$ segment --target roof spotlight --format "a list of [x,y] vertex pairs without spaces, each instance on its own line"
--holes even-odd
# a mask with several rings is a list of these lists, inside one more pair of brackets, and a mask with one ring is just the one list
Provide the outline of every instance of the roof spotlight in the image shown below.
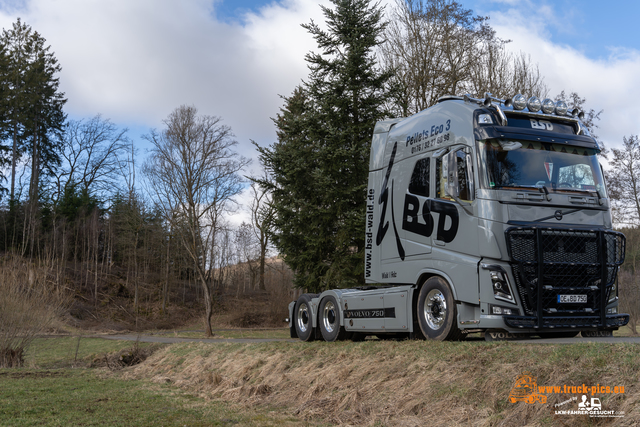
[[554,112],[555,108],[555,104],[551,99],[547,98],[545,99],[544,99],[541,106],[542,110],[542,112],[546,114],[550,114]]
[[529,98],[527,102],[527,106],[528,110],[532,112],[536,112],[540,111],[541,107],[541,103],[539,99],[535,96],[533,96]]
[[525,96],[522,95],[522,94],[518,94],[513,97],[512,101],[513,107],[516,110],[522,110],[526,107],[527,103]]
[[580,111],[578,111],[580,110],[576,108],[571,111],[571,115],[574,117],[576,117]]
[[555,105],[555,110],[556,114],[561,116],[565,116],[568,110],[567,104],[563,101],[557,101]]

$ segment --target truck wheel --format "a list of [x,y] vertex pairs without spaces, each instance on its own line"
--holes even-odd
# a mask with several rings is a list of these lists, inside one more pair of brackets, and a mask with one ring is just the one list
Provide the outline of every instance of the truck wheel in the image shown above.
[[441,340],[459,340],[462,335],[456,324],[457,312],[455,302],[451,291],[447,283],[441,277],[430,277],[423,285],[420,291],[417,304],[417,315],[419,322],[420,328],[427,339]]
[[297,335],[302,341],[314,341],[315,336],[312,324],[312,312],[310,303],[312,296],[308,294],[302,294],[297,301],[294,310],[294,324]]
[[347,334],[345,330],[340,323],[340,309],[335,298],[332,296],[327,296],[321,300],[319,308],[319,325],[321,333],[325,341],[330,342],[338,340],[343,340],[346,338]]

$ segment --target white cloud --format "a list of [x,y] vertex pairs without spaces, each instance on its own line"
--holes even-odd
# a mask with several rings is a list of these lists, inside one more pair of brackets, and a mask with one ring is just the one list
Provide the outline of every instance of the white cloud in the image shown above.
[[215,4],[208,0],[114,0],[107,2],[79,0],[31,0],[18,10],[0,12],[0,25],[8,29],[18,16],[46,38],[63,69],[60,75],[61,89],[69,99],[65,110],[73,117],[87,117],[99,113],[117,123],[137,128],[162,126],[161,121],[174,109],[182,104],[195,105],[202,114],[221,116],[226,124],[232,127],[244,154],[253,158],[255,153],[248,141],[253,138],[262,144],[272,143],[276,133],[270,118],[276,115],[282,102],[278,95],[289,95],[307,74],[304,54],[314,48],[314,41],[300,25],[312,18],[323,20],[318,1],[290,0],[266,5],[257,12],[247,14],[243,22],[225,23],[215,19]]
[[554,14],[546,6],[536,14],[536,6],[529,1],[513,3],[514,8],[505,13],[491,13],[491,24],[499,37],[512,40],[508,47],[516,52],[521,51],[531,55],[532,62],[538,64],[548,86],[552,97],[564,90],[568,93],[574,91],[587,100],[587,107],[597,111],[603,110],[597,133],[601,140],[610,148],[622,145],[622,137],[640,133],[637,119],[640,115],[640,103],[628,101],[640,98],[640,88],[637,84],[637,77],[640,73],[640,54],[637,50],[619,47],[612,47],[608,56],[601,60],[592,59],[579,50],[570,46],[551,42],[546,29],[558,23],[547,19]]

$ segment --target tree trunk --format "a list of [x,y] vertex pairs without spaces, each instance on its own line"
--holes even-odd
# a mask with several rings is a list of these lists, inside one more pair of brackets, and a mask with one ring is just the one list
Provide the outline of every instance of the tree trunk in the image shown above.
[[10,198],[10,202],[13,202],[15,197],[15,177],[17,157],[17,124],[14,124],[13,129],[12,157],[11,166],[11,179]]
[[165,280],[163,288],[163,294],[162,311],[163,315],[166,315],[167,301],[169,283],[170,271],[170,249],[171,237],[170,235],[167,242],[166,265]]
[[266,249],[266,245],[262,244],[261,245],[260,261],[259,270],[259,289],[262,291],[266,291],[265,281]]
[[204,296],[205,314],[205,335],[207,338],[213,336],[212,328],[211,323],[213,311],[213,295],[206,278],[203,272],[199,266],[197,266],[198,273],[201,284],[203,291]]

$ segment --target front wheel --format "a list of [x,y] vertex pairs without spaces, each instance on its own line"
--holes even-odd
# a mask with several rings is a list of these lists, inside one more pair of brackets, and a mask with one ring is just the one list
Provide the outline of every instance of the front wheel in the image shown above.
[[313,329],[311,303],[312,295],[308,294],[302,294],[298,299],[295,305],[294,312],[294,324],[297,335],[302,341],[313,341],[315,337],[314,331]]
[[420,328],[426,338],[436,340],[459,340],[463,336],[457,326],[457,311],[453,295],[447,283],[441,277],[430,277],[423,285],[419,294],[417,306],[417,315],[419,322]]
[[335,297],[329,295],[322,299],[319,308],[319,316],[318,321],[321,333],[325,341],[330,342],[338,340],[343,340],[346,338],[347,334],[345,330],[340,323],[340,309],[335,298]]

